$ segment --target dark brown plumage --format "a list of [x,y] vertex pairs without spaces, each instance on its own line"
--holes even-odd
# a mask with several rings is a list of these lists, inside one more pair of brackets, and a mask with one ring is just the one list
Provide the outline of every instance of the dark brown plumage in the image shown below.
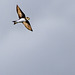
[[25,15],[19,7],[17,4],[16,9],[17,13],[20,19],[21,18],[25,18]]

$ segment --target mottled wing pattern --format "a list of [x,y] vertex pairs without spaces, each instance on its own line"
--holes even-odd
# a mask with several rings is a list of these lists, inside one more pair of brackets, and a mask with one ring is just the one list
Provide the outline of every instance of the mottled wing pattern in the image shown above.
[[20,19],[21,18],[25,18],[25,15],[19,7],[17,4],[16,9],[17,13]]
[[26,21],[23,22],[23,23],[26,28],[31,31],[33,31],[30,24],[28,20]]

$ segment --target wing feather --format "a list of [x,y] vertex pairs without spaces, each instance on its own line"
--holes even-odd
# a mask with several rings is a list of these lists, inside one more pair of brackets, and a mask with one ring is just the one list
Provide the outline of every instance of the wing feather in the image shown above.
[[33,31],[30,24],[28,20],[26,21],[23,22],[23,23],[26,28],[31,31]]
[[25,18],[25,15],[19,7],[17,4],[16,9],[17,13],[19,18]]

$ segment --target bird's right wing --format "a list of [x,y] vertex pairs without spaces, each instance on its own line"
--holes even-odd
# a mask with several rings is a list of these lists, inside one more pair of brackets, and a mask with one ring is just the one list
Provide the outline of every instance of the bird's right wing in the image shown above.
[[31,31],[33,31],[29,22],[30,21],[24,21],[23,23],[26,28]]
[[25,15],[19,7],[17,4],[16,9],[17,13],[20,19],[21,18],[25,18]]

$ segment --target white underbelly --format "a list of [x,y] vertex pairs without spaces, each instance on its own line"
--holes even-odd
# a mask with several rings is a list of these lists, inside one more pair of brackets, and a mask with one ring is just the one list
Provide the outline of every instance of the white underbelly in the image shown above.
[[15,22],[21,23],[25,21],[25,19],[23,18],[20,19]]

